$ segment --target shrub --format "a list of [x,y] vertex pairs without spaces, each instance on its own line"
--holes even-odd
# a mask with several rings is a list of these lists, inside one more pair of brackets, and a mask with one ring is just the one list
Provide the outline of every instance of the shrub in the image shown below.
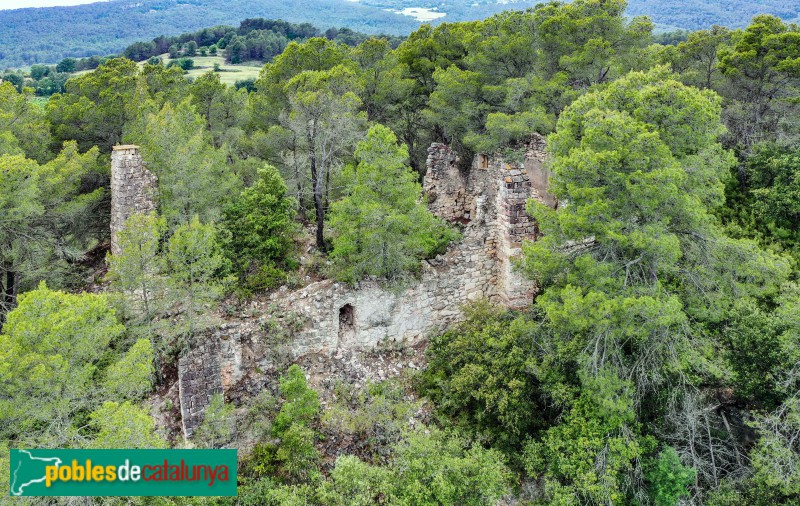
[[258,179],[252,187],[245,189],[233,203],[224,209],[221,226],[225,232],[224,247],[226,255],[232,263],[242,282],[251,290],[270,289],[286,281],[286,270],[296,268],[297,262],[293,257],[294,249],[293,237],[298,228],[293,219],[295,206],[294,201],[286,195],[287,187],[277,170],[268,164],[258,171]]
[[307,426],[318,416],[321,408],[317,392],[308,386],[304,373],[298,365],[292,365],[288,370],[286,375],[280,378],[280,391],[285,400],[273,424],[273,435],[279,437],[293,425]]

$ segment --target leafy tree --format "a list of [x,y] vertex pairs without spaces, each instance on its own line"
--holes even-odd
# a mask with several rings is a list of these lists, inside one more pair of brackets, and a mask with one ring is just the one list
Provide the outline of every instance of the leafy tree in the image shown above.
[[198,428],[194,436],[195,440],[200,442],[210,448],[219,448],[231,441],[235,434],[236,422],[233,405],[225,404],[222,394],[217,393],[212,396],[209,404],[206,409],[202,424]]
[[687,488],[694,482],[697,473],[691,468],[686,467],[682,464],[678,455],[674,448],[666,447],[659,453],[657,458],[653,459],[646,470],[646,477],[650,483],[649,488],[651,497],[655,506],[671,506],[677,504],[680,499],[689,495]]
[[722,73],[730,78],[733,88],[730,93],[733,99],[742,104],[741,114],[736,114],[736,108],[729,108],[735,115],[726,122],[731,131],[733,144],[739,143],[748,148],[768,135],[773,135],[779,131],[781,104],[791,103],[793,97],[797,98],[800,85],[800,30],[796,25],[786,24],[777,17],[768,15],[757,15],[744,31],[736,35],[730,47],[724,47],[719,53],[719,67]]
[[154,339],[153,322],[165,303],[164,283],[160,276],[161,264],[159,251],[161,236],[165,222],[154,213],[144,214],[136,214],[130,215],[124,227],[117,235],[121,253],[116,255],[109,254],[106,259],[109,267],[107,277],[113,288],[127,295],[130,304],[138,314],[135,321],[143,323],[147,329],[147,338]]
[[671,54],[671,61],[673,70],[680,75],[683,82],[702,88],[720,89],[719,53],[730,42],[731,31],[724,27],[715,26],[709,30],[705,30],[689,33],[687,39],[680,42]]
[[288,483],[301,483],[315,479],[318,475],[318,462],[320,458],[319,453],[314,445],[315,435],[314,431],[302,423],[292,423],[281,435],[281,441],[276,453],[276,459],[282,464],[281,469]]
[[122,53],[124,57],[137,62],[146,60],[156,51],[155,42],[137,42],[127,47]]
[[38,181],[38,166],[35,161],[26,159],[20,155],[1,155],[0,160],[0,208],[4,217],[4,225],[0,234],[0,255],[2,259],[3,291],[2,310],[0,314],[4,316],[15,304],[18,288],[17,278],[24,251],[24,246],[29,240],[32,221],[44,213]]
[[241,37],[235,37],[232,41],[226,48],[226,59],[229,63],[234,65],[242,63],[246,56],[246,45],[244,39]]
[[331,472],[330,481],[325,482],[319,490],[320,502],[337,506],[367,506],[376,504],[379,500],[391,486],[391,471],[387,468],[370,465],[351,455],[345,455],[337,458],[334,468]]
[[[87,217],[99,206],[104,193],[102,189],[92,189],[91,178],[99,174],[96,148],[80,155],[75,143],[67,143],[58,157],[42,166],[19,155],[0,155],[0,186],[3,195],[0,200],[5,222],[0,233],[0,270],[3,293],[0,302],[0,317],[14,305],[16,296],[20,291],[33,286],[40,280],[49,280],[57,284],[64,283],[63,273],[69,266],[68,262],[79,258],[91,241],[92,225],[98,225]],[[104,228],[100,222],[98,228]]]
[[307,159],[306,173],[294,175],[298,178],[305,177],[309,171],[316,219],[316,244],[319,249],[325,250],[324,225],[332,174],[353,145],[362,128],[364,117],[358,110],[361,104],[357,95],[353,90],[356,85],[353,72],[347,67],[340,65],[326,71],[316,71],[308,70],[296,75],[286,83],[285,89],[291,108],[283,123],[284,127],[292,133],[296,143],[295,157],[301,154]]
[[[738,298],[774,296],[787,272],[785,261],[758,249],[752,242],[727,238],[709,212],[722,203],[722,178],[733,161],[716,140],[721,133],[719,100],[711,93],[683,86],[659,68],[645,74],[636,72],[577,99],[561,116],[548,146],[553,155],[551,190],[563,205],[557,212],[542,205],[531,206],[544,237],[524,247],[526,267],[544,287],[537,299],[553,338],[542,367],[561,371],[570,386],[569,371],[583,371],[577,379],[583,391],[595,381],[629,380],[627,408],[639,418],[626,418],[617,428],[619,434],[638,434],[637,422],[655,412],[672,416],[676,408],[658,399],[657,392],[667,384],[675,396],[692,396],[690,385],[718,379],[721,372],[710,353],[706,325],[718,325]],[[709,454],[702,449],[714,443],[692,435],[670,444],[693,462],[704,462]],[[621,456],[613,481],[618,484],[635,471],[627,462],[646,452],[631,445],[629,454],[624,448],[632,439],[620,440]],[[602,502],[609,497],[594,496],[590,484],[599,476],[571,474],[570,482],[590,480],[567,494],[587,494]],[[581,436],[577,433],[563,433],[555,439],[568,444]],[[622,492],[618,485],[608,485],[611,493],[641,495],[641,491]],[[692,420],[704,415],[701,407],[685,414]],[[592,417],[588,403],[578,418]],[[568,393],[561,401],[569,405],[574,397]],[[569,392],[569,388],[559,387],[554,392]],[[576,419],[575,430],[586,424]],[[715,461],[708,468],[719,469]]]
[[57,141],[76,140],[83,151],[96,145],[106,152],[114,145],[119,144],[122,139],[124,127],[135,115],[138,102],[134,98],[137,86],[138,67],[135,62],[122,58],[114,58],[101,65],[93,72],[82,75],[69,80],[66,85],[67,93],[54,95],[47,105],[47,114],[52,126],[52,134]]
[[433,75],[437,70],[455,65],[460,68],[468,50],[466,27],[447,23],[434,27],[424,25],[410,35],[395,51],[404,79],[398,83],[398,102],[392,118],[388,123],[408,147],[411,165],[419,174],[424,174],[426,151],[432,140],[444,140],[442,133],[430,125],[428,116],[425,112],[429,97],[437,87]]
[[[575,102],[559,119],[559,130],[551,139],[551,148],[555,156],[552,191],[571,204],[557,213],[540,206],[534,210],[546,236],[529,248],[530,269],[547,284],[557,279],[559,284],[577,283],[574,272],[565,278],[560,275],[567,259],[578,268],[599,269],[586,280],[605,272],[605,266],[612,266],[618,289],[639,285],[657,287],[657,283],[678,283],[683,300],[693,313],[708,316],[718,304],[730,304],[734,291],[765,293],[758,286],[747,281],[743,275],[746,264],[766,275],[764,289],[775,291],[774,275],[782,276],[779,262],[767,256],[739,266],[736,273],[723,258],[753,255],[753,244],[724,239],[706,210],[720,205],[722,198],[721,178],[733,161],[714,140],[720,133],[719,108],[712,95],[683,86],[656,70],[647,74],[633,73],[599,92],[587,95]],[[680,281],[679,269],[692,269],[698,273],[692,282]],[[647,108],[630,106],[629,97],[652,102]],[[718,287],[701,297],[694,291],[701,286]],[[707,247],[714,246],[718,254],[708,254],[709,249],[698,250],[698,239]],[[765,265],[775,265],[777,271],[760,271]],[[564,240],[576,241],[575,246],[563,248]],[[662,100],[665,95],[673,97],[670,101]],[[624,109],[618,113],[607,109]]]
[[552,2],[534,10],[534,29],[537,34],[535,47],[541,58],[540,66],[545,75],[551,77],[562,72],[567,74],[571,85],[577,87],[587,87],[593,84],[607,82],[616,74],[622,74],[631,68],[626,60],[648,42],[653,24],[646,18],[636,17],[628,23],[622,15],[627,5],[625,0],[580,0],[569,3]]
[[207,119],[210,117],[210,112],[213,104],[219,95],[221,95],[226,89],[225,85],[221,83],[219,75],[214,72],[208,72],[198,77],[190,86],[191,102],[197,112]]
[[793,149],[768,144],[754,147],[754,154],[746,159],[744,169],[749,194],[739,204],[739,208],[754,215],[756,229],[773,239],[793,248],[800,244],[800,169],[800,149]]
[[587,504],[623,504],[632,502],[636,492],[628,477],[634,474],[639,459],[650,451],[653,443],[652,438],[640,438],[635,427],[630,427],[635,415],[631,408],[630,395],[623,390],[631,387],[618,380],[613,373],[596,377],[558,425],[550,428],[539,442],[533,442],[526,449],[526,469],[531,476],[544,475],[547,501],[553,504],[568,504],[576,502]]
[[0,340],[0,417],[3,423],[3,439],[13,438],[19,441],[36,441],[40,444],[56,447],[66,445],[75,440],[77,429],[70,423],[83,410],[90,410],[96,405],[97,399],[94,381],[98,364],[109,342],[118,338],[124,330],[105,296],[90,294],[70,294],[48,289],[44,283],[37,288],[20,296],[17,308],[10,312]]
[[489,79],[501,80],[525,77],[534,69],[539,55],[531,49],[537,41],[534,23],[534,17],[531,11],[514,11],[508,10],[477,23],[473,32],[480,35],[469,39],[469,53],[465,59],[466,65],[472,70],[484,75]]
[[394,459],[391,465],[393,471],[391,493],[392,501],[402,504],[434,505],[439,504],[487,505],[493,504],[506,493],[509,481],[509,473],[499,452],[485,449],[477,444],[470,444],[459,436],[447,434],[435,429],[430,429],[430,433],[415,432],[396,445]]
[[216,227],[212,224],[203,224],[196,215],[189,222],[177,227],[168,241],[166,253],[167,271],[176,301],[180,302],[186,313],[180,333],[185,337],[184,346],[191,346],[194,336],[208,303],[217,299],[221,296],[224,283],[228,280],[220,277],[226,263],[218,245]]
[[421,393],[431,399],[439,412],[457,421],[459,427],[474,431],[497,447],[509,453],[517,452],[525,439],[538,430],[546,427],[553,417],[536,375],[537,367],[531,352],[537,342],[535,335],[538,325],[534,321],[492,308],[488,303],[478,303],[468,308],[465,322],[432,339],[426,352],[429,363],[419,379]]
[[397,139],[389,128],[377,124],[370,129],[365,140],[358,144],[355,155],[359,165],[347,168],[342,177],[345,183],[345,197],[331,206],[330,221],[335,233],[331,255],[339,279],[354,282],[366,276],[375,276],[396,281],[406,273],[416,271],[421,259],[441,249],[455,234],[431,214],[421,199],[421,189],[414,173],[405,164],[408,150],[397,144]]
[[24,77],[19,73],[7,73],[2,76],[3,81],[7,82],[13,86],[19,93],[23,93],[24,83]]
[[186,43],[184,52],[186,56],[195,56],[197,53],[197,44],[194,40],[190,40],[190,41]]
[[388,41],[384,39],[370,38],[358,45],[351,53],[351,57],[357,64],[359,68],[357,75],[359,82],[360,97],[368,119],[374,122],[388,122],[396,105],[401,99],[404,89],[410,84],[409,80],[405,80],[396,55],[392,50]]
[[106,372],[105,387],[109,393],[111,398],[137,400],[143,397],[152,389],[153,379],[155,371],[153,366],[155,355],[150,339],[139,339],[131,347],[118,361],[108,367]]
[[30,69],[30,75],[33,80],[37,81],[41,79],[47,75],[50,71],[50,67],[46,65],[32,65]]
[[108,400],[90,414],[90,419],[97,433],[90,443],[91,448],[167,448],[167,442],[156,432],[154,421],[145,407],[132,404],[128,401],[120,403]]
[[190,219],[193,215],[197,215],[206,222],[218,219],[230,195],[238,189],[239,183],[226,162],[225,152],[212,147],[209,133],[204,127],[204,121],[194,110],[187,99],[175,106],[167,102],[157,113],[150,113],[125,138],[140,145],[143,158],[149,163],[149,167],[159,178],[159,204],[161,213],[171,228]]
[[77,68],[77,60],[74,58],[64,58],[56,67],[56,71],[58,72],[71,73],[76,72]]
[[48,125],[43,110],[31,101],[30,89],[19,92],[9,83],[0,83],[0,138],[6,139],[0,142],[0,154],[22,154],[41,163],[48,161],[52,156],[49,149],[51,142]]
[[286,375],[280,378],[280,391],[285,400],[273,424],[273,435],[280,437],[292,426],[307,426],[319,415],[320,405],[317,392],[308,386],[304,372],[296,365],[292,365],[287,371]]
[[247,79],[237,80],[233,86],[238,90],[244,89],[249,93],[256,91],[255,79]]
[[472,444],[458,435],[432,428],[412,432],[394,446],[393,458],[387,467],[370,466],[353,456],[343,456],[337,459],[330,481],[325,482],[316,490],[319,504],[343,505],[348,504],[373,504],[384,501],[388,504],[427,505],[450,504],[479,505],[495,504],[508,490],[510,475],[498,451],[485,449],[477,444]]
[[282,111],[288,108],[289,104],[288,95],[290,91],[286,86],[291,79],[298,74],[305,71],[327,71],[338,65],[345,63],[347,55],[346,47],[321,37],[315,37],[301,43],[294,41],[290,43],[281,54],[263,68],[256,83],[256,87],[258,91],[254,97],[254,105],[259,115],[255,121],[265,130],[272,124],[276,123]]
[[225,232],[224,245],[225,253],[235,270],[240,273],[240,280],[246,281],[255,288],[269,288],[285,279],[285,269],[293,268],[296,262],[293,257],[294,249],[293,236],[298,228],[294,221],[295,202],[286,196],[287,188],[280,175],[274,167],[267,165],[258,171],[258,179],[255,184],[241,193],[240,197],[224,209],[221,227]]
[[[747,400],[754,405],[774,409],[786,394],[780,386],[784,372],[792,368],[796,359],[785,334],[790,327],[786,319],[772,311],[762,309],[753,299],[743,299],[736,302],[728,315],[725,326],[722,330],[723,341],[726,345],[725,354],[733,373],[731,381],[739,398]],[[785,293],[777,302],[785,300]]]
[[431,121],[441,127],[445,140],[461,152],[462,159],[472,160],[474,144],[464,138],[470,134],[474,136],[481,131],[489,111],[499,106],[504,98],[501,92],[495,87],[486,86],[484,75],[474,71],[462,70],[453,65],[444,69],[437,69],[432,76],[436,84],[436,89],[430,96]]
[[469,35],[468,29],[474,27],[476,22],[460,24],[446,23],[435,27],[424,25],[410,35],[397,49],[398,60],[407,67],[408,76],[416,82],[415,94],[428,96],[434,91],[436,86],[433,75],[437,69],[447,68],[453,65],[460,66],[468,51],[467,39]]
[[181,69],[185,72],[194,68],[194,61],[190,58],[181,58],[172,61],[167,65],[167,69],[168,68],[176,67]]
[[221,83],[219,75],[210,71],[197,78],[191,85],[191,99],[196,111],[206,119],[207,127],[214,139],[214,146],[218,148],[222,147],[226,144],[232,155],[246,158],[252,153],[245,130],[251,119],[252,109],[246,92],[240,92],[238,88],[234,90]]

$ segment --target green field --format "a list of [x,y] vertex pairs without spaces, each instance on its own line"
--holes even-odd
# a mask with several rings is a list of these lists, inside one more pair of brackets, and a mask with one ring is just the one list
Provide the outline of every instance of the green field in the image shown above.
[[[219,63],[220,67],[219,77],[222,83],[233,86],[236,81],[251,79],[257,79],[260,71],[264,66],[259,62],[247,62],[242,64],[234,65],[227,64],[222,56],[212,56],[204,57],[198,56],[196,57],[187,57],[194,61],[195,68],[185,73],[185,77],[194,79],[213,69],[215,63]],[[172,61],[167,53],[159,56],[166,66]],[[92,71],[88,70],[75,73],[74,75],[82,75]],[[145,62],[140,62],[139,65],[143,66]]]
[[[220,65],[220,70],[219,74],[221,82],[230,85],[234,85],[236,81],[248,79],[256,79],[258,76],[263,64],[255,62],[248,62],[243,64],[235,65],[226,64],[222,56],[212,56],[204,57],[199,56],[195,57],[188,57],[194,61],[195,68],[186,73],[186,77],[194,79],[213,69],[216,62]],[[168,54],[163,54],[161,57],[165,65],[169,64],[171,61]]]

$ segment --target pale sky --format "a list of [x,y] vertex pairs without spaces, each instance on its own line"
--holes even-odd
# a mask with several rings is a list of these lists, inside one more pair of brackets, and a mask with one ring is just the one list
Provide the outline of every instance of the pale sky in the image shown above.
[[0,10],[7,9],[13,9],[31,7],[42,7],[63,6],[83,4],[93,3],[100,0],[0,0]]

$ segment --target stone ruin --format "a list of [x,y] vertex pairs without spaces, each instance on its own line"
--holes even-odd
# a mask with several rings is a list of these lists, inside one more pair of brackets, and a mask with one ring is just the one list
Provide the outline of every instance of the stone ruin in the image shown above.
[[[178,361],[178,385],[184,437],[190,437],[203,420],[204,411],[214,393],[247,389],[253,371],[269,371],[275,366],[275,347],[283,347],[291,360],[311,353],[329,357],[359,349],[373,349],[386,342],[413,345],[463,319],[462,308],[466,302],[482,299],[510,308],[522,308],[531,303],[536,287],[514,268],[514,260],[520,255],[523,241],[537,239],[537,226],[525,211],[530,198],[555,208],[558,202],[547,191],[549,173],[545,166],[544,139],[535,135],[529,143],[522,163],[480,154],[476,156],[469,171],[460,170],[458,156],[446,145],[434,144],[428,149],[427,170],[423,184],[429,207],[437,216],[462,228],[462,238],[441,255],[422,263],[422,272],[418,282],[401,290],[387,288],[373,280],[363,281],[354,286],[327,280],[312,283],[294,292],[284,288],[270,295],[273,314],[278,316],[277,327],[265,326],[265,319],[231,321],[213,330]],[[132,162],[128,174],[133,174],[137,167],[145,184],[138,192],[123,184],[126,202],[135,202],[154,182],[140,163]],[[287,314],[302,323],[285,342],[277,343],[274,335]],[[128,146],[115,159],[133,155]]]
[[119,254],[120,250],[117,235],[131,215],[139,213],[145,214],[156,210],[156,176],[146,169],[137,145],[121,145],[112,147],[111,166],[111,218],[110,222],[111,238],[111,254]]

